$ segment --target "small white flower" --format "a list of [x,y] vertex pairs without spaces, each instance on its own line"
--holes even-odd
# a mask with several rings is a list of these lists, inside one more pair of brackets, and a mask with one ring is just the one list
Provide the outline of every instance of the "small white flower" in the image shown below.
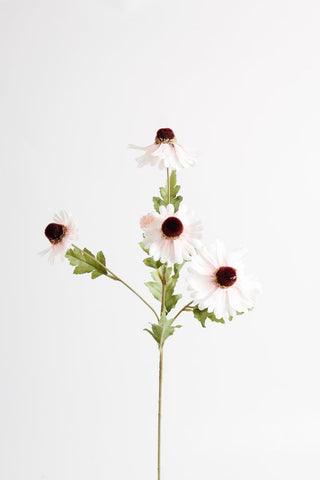
[[178,212],[174,213],[174,206],[170,204],[166,207],[160,205],[160,213],[156,212],[152,213],[154,219],[143,232],[145,236],[144,241],[145,247],[149,249],[150,254],[156,261],[159,260],[163,263],[175,264],[173,263],[181,264],[185,260],[189,260],[191,255],[196,254],[196,249],[201,246],[202,227],[200,222],[182,205]]
[[165,169],[168,168],[173,170],[177,170],[191,166],[193,166],[196,162],[196,158],[194,154],[185,150],[179,143],[178,145],[174,132],[169,128],[162,128],[157,131],[154,144],[144,147],[134,145],[130,145],[131,148],[142,150],[146,153],[137,158],[138,166],[141,167],[146,165],[157,166],[161,169]]
[[253,307],[256,296],[261,288],[259,283],[250,277],[244,274],[244,267],[242,261],[245,251],[236,251],[228,254],[221,241],[217,241],[208,248],[203,247],[199,250],[198,254],[193,257],[190,263],[189,274],[187,281],[191,297],[200,310],[207,309],[209,313],[213,313],[217,319],[223,318],[225,321],[234,316],[238,313],[242,313]]
[[78,231],[74,224],[72,219],[70,215],[65,211],[61,211],[60,214],[56,214],[53,218],[54,222],[47,225],[44,232],[51,244],[48,248],[39,253],[42,255],[49,254],[48,259],[50,263],[54,263],[55,257],[60,254],[63,259],[66,252],[74,240],[76,240],[78,236]]

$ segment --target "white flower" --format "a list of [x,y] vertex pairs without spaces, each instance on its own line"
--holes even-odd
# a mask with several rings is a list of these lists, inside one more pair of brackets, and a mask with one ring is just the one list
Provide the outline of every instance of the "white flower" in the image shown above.
[[174,133],[170,128],[162,128],[157,131],[155,142],[151,145],[144,147],[134,145],[130,145],[131,148],[142,150],[146,153],[137,158],[138,166],[141,167],[145,165],[158,166],[160,170],[168,168],[173,170],[177,170],[191,166],[193,166],[196,162],[195,155],[192,153],[187,151],[178,143]]
[[256,281],[244,274],[244,270],[242,259],[244,251],[236,251],[228,254],[220,240],[208,248],[203,247],[199,250],[198,254],[193,257],[190,266],[187,281],[191,297],[200,310],[208,309],[209,314],[213,312],[216,318],[227,320],[231,317],[235,316],[237,312],[242,313],[252,308],[257,294],[260,290],[260,284]]
[[59,254],[63,258],[67,250],[70,246],[73,241],[77,239],[78,231],[74,224],[70,215],[66,211],[61,211],[59,215],[57,213],[53,218],[54,222],[47,225],[44,232],[51,244],[48,248],[39,253],[42,255],[49,254],[49,262],[54,264],[55,257]]
[[152,213],[154,220],[144,230],[144,241],[145,247],[149,249],[149,253],[156,261],[159,260],[163,263],[175,264],[179,264],[186,260],[190,259],[190,255],[196,254],[196,249],[201,246],[202,225],[184,206],[181,206],[178,212],[174,213],[174,206],[170,204],[166,207],[160,205],[160,213],[156,212]]

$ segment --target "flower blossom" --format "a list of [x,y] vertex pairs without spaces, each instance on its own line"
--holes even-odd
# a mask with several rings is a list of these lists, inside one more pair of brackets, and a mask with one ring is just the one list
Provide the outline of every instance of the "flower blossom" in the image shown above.
[[149,249],[149,253],[156,261],[159,260],[163,263],[176,264],[181,264],[185,260],[189,260],[191,255],[195,254],[197,248],[201,246],[202,227],[201,223],[189,212],[185,206],[181,206],[178,212],[174,213],[174,206],[170,204],[167,206],[160,206],[160,213],[156,212],[152,213],[154,219],[144,230],[144,241],[145,247]]
[[174,133],[171,128],[162,128],[157,131],[154,143],[145,147],[142,147],[134,145],[130,145],[130,147],[136,149],[144,151],[143,155],[137,158],[138,166],[141,167],[146,165],[157,166],[161,169],[165,169],[168,168],[173,170],[177,170],[191,166],[193,166],[196,162],[194,153],[189,152],[178,143]]
[[48,224],[44,231],[46,237],[47,237],[51,244],[48,248],[39,253],[42,255],[49,254],[48,259],[50,263],[54,263],[55,257],[60,254],[62,259],[66,252],[71,245],[72,241],[76,240],[78,235],[78,231],[74,224],[72,219],[70,215],[65,211],[61,211],[60,214],[57,214],[53,217],[54,223]]
[[228,320],[238,313],[242,313],[252,308],[257,294],[260,290],[260,284],[251,277],[245,275],[242,259],[245,251],[236,251],[228,254],[222,242],[216,240],[216,243],[207,248],[203,246],[192,259],[190,263],[189,274],[187,281],[191,297],[200,310],[207,309],[208,313],[213,313],[217,319],[221,319]]

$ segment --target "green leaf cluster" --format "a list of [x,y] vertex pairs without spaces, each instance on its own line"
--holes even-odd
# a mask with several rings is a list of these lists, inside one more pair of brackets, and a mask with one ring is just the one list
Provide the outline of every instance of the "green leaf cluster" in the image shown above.
[[164,343],[169,336],[173,335],[175,329],[181,327],[181,325],[172,326],[174,319],[168,319],[164,311],[161,316],[160,320],[158,324],[151,324],[151,329],[145,329],[155,340],[158,344],[160,350],[163,347]]
[[[168,313],[175,307],[178,301],[182,296],[181,294],[174,294],[174,290],[176,286],[177,281],[179,277],[179,273],[183,265],[184,264],[175,264],[173,268],[169,267],[162,263],[160,267],[155,269],[151,274],[153,281],[147,282],[144,284],[148,287],[154,298],[160,302],[162,302],[162,294],[163,286],[165,283],[164,304],[165,312]],[[151,260],[149,258],[145,260]]]
[[[173,268],[162,264],[160,260],[156,261],[152,257],[148,257],[143,260],[144,264],[156,270],[151,273],[153,281],[145,283],[152,294],[158,301],[162,302],[162,292],[163,280],[166,284],[165,295],[165,310],[167,314],[174,308],[179,300],[183,296],[180,294],[174,294],[174,290],[178,281],[181,268],[182,268],[185,262],[178,264],[174,264]],[[143,242],[138,243],[143,251],[149,255],[149,250],[145,246]]]
[[99,251],[96,256],[86,248],[82,250],[77,247],[73,247],[66,251],[65,256],[69,261],[72,266],[75,266],[73,273],[76,274],[80,274],[91,273],[91,278],[94,279],[102,275],[108,275],[105,257],[102,251]]
[[155,210],[159,213],[161,205],[166,206],[170,203],[174,205],[174,211],[177,212],[179,208],[180,204],[183,199],[182,195],[178,195],[181,186],[177,185],[176,172],[177,171],[173,170],[170,176],[169,181],[169,186],[167,181],[165,187],[160,187],[159,192],[160,190],[160,197],[153,197],[153,203]]

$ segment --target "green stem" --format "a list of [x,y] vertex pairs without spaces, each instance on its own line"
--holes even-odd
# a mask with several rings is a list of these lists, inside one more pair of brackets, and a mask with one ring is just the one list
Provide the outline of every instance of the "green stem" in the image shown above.
[[190,311],[189,309],[190,305],[194,302],[192,301],[191,301],[183,307],[176,315],[174,318],[174,320],[184,311]]
[[[158,474],[157,478],[160,480],[161,470],[161,418],[162,396],[162,388],[163,366],[163,346],[160,346],[159,367],[159,385],[158,408],[158,459],[157,470]],[[161,310],[161,314],[166,313],[165,300],[166,287],[167,279],[166,281],[167,266],[165,263],[164,265],[162,277],[162,291]]]
[[[106,275],[110,278],[121,283],[125,286],[139,298],[144,304],[150,308],[156,317],[159,322],[159,318],[158,315],[151,305],[129,285],[119,277],[113,273],[110,269],[105,267],[105,265],[104,265],[96,259],[94,260],[106,271],[105,275]],[[90,258],[92,258],[89,254],[75,245],[73,244],[71,245],[75,248],[76,248],[80,251],[86,256]]]
[[166,284],[166,278],[167,264],[164,264],[162,279],[162,292],[161,309],[161,316],[164,311],[165,313],[165,302]]
[[170,170],[171,169],[167,168],[167,183],[168,199],[168,204],[172,203],[171,202],[170,184]]
[[158,461],[157,470],[158,474],[157,479],[160,480],[161,471],[161,422],[162,400],[162,388],[163,366],[163,347],[160,348],[159,365],[159,386],[158,407]]

